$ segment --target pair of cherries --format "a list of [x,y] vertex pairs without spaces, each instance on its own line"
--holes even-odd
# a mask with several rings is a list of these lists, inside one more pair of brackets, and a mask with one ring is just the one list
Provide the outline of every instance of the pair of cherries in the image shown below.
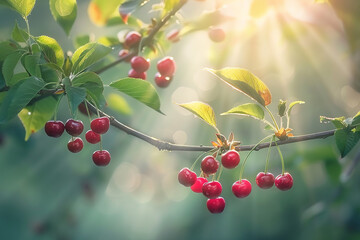
[[[78,136],[83,132],[84,126],[81,120],[68,119],[65,124],[61,121],[48,121],[45,125],[45,131],[48,136],[57,138],[61,136],[65,129],[68,134],[72,136],[67,145],[69,151],[75,153],[80,152],[83,148],[83,143],[82,139]],[[86,132],[85,137],[88,142],[92,144],[100,143],[101,139],[100,135],[105,133],[109,130],[110,122],[107,117],[100,117],[91,121],[90,125],[91,129]],[[92,159],[94,163],[99,166],[104,166],[108,165],[111,159],[110,153],[105,150],[98,150],[93,153]]]

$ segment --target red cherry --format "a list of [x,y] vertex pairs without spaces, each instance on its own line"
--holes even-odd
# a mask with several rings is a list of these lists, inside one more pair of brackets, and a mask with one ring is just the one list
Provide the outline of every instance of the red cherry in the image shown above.
[[208,198],[215,198],[219,197],[222,191],[222,187],[220,183],[221,182],[215,181],[210,181],[212,182],[207,182],[203,184],[202,189],[202,194]]
[[131,31],[126,35],[124,43],[124,46],[129,47],[127,48],[135,47],[140,43],[141,39],[141,34],[135,31]]
[[293,179],[290,173],[284,173],[284,175],[280,174],[276,177],[275,182],[275,186],[279,189],[283,191],[285,191],[291,189],[293,185]]
[[223,212],[223,211],[225,207],[225,202],[224,198],[220,197],[213,199],[208,199],[207,202],[207,207],[210,212],[214,214],[220,213]]
[[267,189],[271,188],[274,184],[275,179],[273,174],[268,172],[267,173],[261,172],[257,174],[256,179],[256,183],[259,187],[263,189]]
[[88,130],[85,135],[86,140],[90,143],[92,144],[96,144],[96,143],[100,142],[101,138],[101,136],[97,133],[93,132],[95,131],[89,130]]
[[48,121],[45,125],[45,131],[48,136],[58,138],[56,137],[60,137],[64,131],[65,128],[63,122],[61,121]]
[[83,148],[83,142],[81,138],[78,137],[74,139],[70,139],[67,145],[69,151],[75,153],[80,152]]
[[223,42],[221,41],[225,40],[226,35],[223,29],[219,28],[213,28],[209,30],[208,34],[210,39],[214,42]]
[[129,69],[131,70],[128,73],[128,77],[134,78],[138,78],[141,79],[146,80],[147,75],[146,72],[138,73],[133,69]]
[[149,60],[147,60],[144,58],[140,56],[135,56],[130,60],[132,69],[134,69],[137,73],[141,73],[147,71],[149,69],[150,65]]
[[106,150],[98,150],[94,152],[92,156],[93,162],[98,166],[104,166],[108,165],[111,159],[110,153]]
[[75,137],[81,134],[83,130],[83,124],[81,120],[68,119],[65,124],[65,129],[70,135]]
[[[120,53],[118,54],[120,58],[127,56],[129,53],[130,52],[126,49],[122,49],[118,52]],[[130,57],[127,57],[123,60],[126,62],[130,62],[130,61],[132,57],[128,56]]]
[[83,102],[79,104],[78,109],[82,114],[86,116],[90,115],[90,116],[94,114],[90,111],[88,112],[87,113],[86,107],[84,102]]
[[157,62],[157,67],[158,71],[162,76],[166,76],[170,77],[173,76],[174,73],[176,68],[175,63],[175,62],[172,57],[165,57]]
[[178,174],[178,180],[180,183],[181,184],[187,187],[189,187],[193,185],[196,181],[197,180],[197,176],[196,173],[187,168],[182,168]]
[[170,83],[172,79],[172,77],[170,77],[162,76],[158,71],[155,75],[155,83],[156,83],[158,87],[164,88],[168,86]]
[[234,168],[239,164],[240,160],[240,156],[238,152],[234,150],[229,150],[231,151],[228,151],[222,155],[221,160],[222,164],[225,168],[229,168],[230,169]]
[[209,155],[204,158],[201,163],[201,168],[204,173],[210,175],[208,174],[213,174],[217,171],[219,166],[219,162],[211,155]]
[[171,30],[166,36],[166,38],[170,41],[174,43],[179,41],[180,39],[178,35],[179,35],[179,30],[175,29]]
[[202,177],[198,177],[196,180],[196,182],[191,186],[191,190],[196,193],[201,193],[202,191],[202,187],[204,183],[208,182],[208,180],[207,179]]
[[248,196],[251,192],[252,187],[250,182],[248,180],[244,179],[241,180],[236,182],[232,185],[232,191],[235,196],[239,198],[243,198]]
[[103,134],[107,132],[109,128],[110,124],[110,121],[108,117],[101,117],[92,120],[90,126],[92,130],[93,131],[98,134]]

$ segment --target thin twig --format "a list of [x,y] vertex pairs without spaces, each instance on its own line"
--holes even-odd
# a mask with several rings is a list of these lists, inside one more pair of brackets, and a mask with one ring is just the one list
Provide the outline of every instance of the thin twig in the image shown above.
[[[100,116],[107,116],[110,120],[110,124],[116,128],[120,129],[126,133],[142,140],[156,147],[160,150],[169,151],[209,151],[215,148],[212,146],[207,146],[199,145],[201,146],[189,145],[184,145],[176,144],[168,142],[149,136],[130,127],[120,122],[112,116],[109,115],[100,110],[99,109]],[[291,137],[286,140],[280,141],[272,141],[271,146],[282,145],[310,140],[315,139],[323,139],[328,137],[334,135],[335,130],[326,131]],[[256,145],[245,145],[243,146],[236,147],[236,151],[250,151]],[[270,143],[261,143],[253,150],[257,151],[261,149],[269,147]],[[91,112],[96,113],[97,109],[91,104],[87,103],[88,107]]]

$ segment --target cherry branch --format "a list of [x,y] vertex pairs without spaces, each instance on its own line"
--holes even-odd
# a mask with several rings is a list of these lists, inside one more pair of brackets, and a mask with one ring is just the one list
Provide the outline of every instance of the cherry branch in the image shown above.
[[[140,49],[141,49],[145,46],[151,45],[155,36],[162,27],[180,10],[187,1],[188,0],[180,0],[180,1],[171,11],[166,14],[164,18],[155,25],[149,33],[147,37],[142,40],[140,44],[141,44]],[[96,71],[97,75],[113,67],[122,62],[126,59],[128,59],[138,54],[138,49],[137,49],[130,52],[126,55],[103,67]]]
[[[136,130],[122,123],[112,116],[111,116],[100,110],[95,109],[97,108],[89,103],[87,103],[88,109],[92,112],[97,114],[97,110],[101,116],[105,116],[109,118],[112,126],[121,130],[128,134],[140,139],[156,147],[160,150],[169,151],[202,151],[206,152],[215,148],[212,146],[207,146],[199,145],[201,146],[189,145],[184,145],[176,144],[164,141],[150,136]],[[282,145],[310,140],[317,139],[323,139],[328,137],[334,135],[335,129],[326,131],[297,136],[295,137],[291,137],[286,140],[279,140],[275,142],[271,142],[271,146]],[[236,151],[249,151],[254,148],[255,145],[244,145],[236,147]],[[262,143],[257,146],[254,150],[258,151],[258,150],[269,147],[270,143]]]

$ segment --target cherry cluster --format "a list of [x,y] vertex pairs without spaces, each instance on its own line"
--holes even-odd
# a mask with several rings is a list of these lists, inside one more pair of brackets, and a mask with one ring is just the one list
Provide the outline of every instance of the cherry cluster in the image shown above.
[[[190,187],[193,192],[198,193],[203,193],[204,196],[208,198],[207,205],[208,210],[212,213],[222,213],[225,207],[225,202],[224,198],[220,196],[222,192],[222,186],[220,182],[215,180],[209,181],[207,178],[217,172],[220,164],[213,155],[209,155],[204,157],[201,163],[201,172],[200,177],[197,177],[196,173],[187,168],[183,168],[178,175],[178,179],[181,184],[187,187]],[[274,178],[273,174],[261,172],[256,176],[256,182],[259,187],[263,189],[268,189],[275,185],[279,189],[284,191],[291,189],[293,182],[292,176],[288,173],[281,174]],[[232,193],[238,198],[246,198],[251,192],[252,186],[249,180],[245,179],[241,179],[241,180],[234,182],[232,186]],[[240,163],[240,156],[238,152],[234,150],[230,150],[221,155],[221,163],[224,168],[233,169]]]
[[[155,75],[155,82],[158,87],[164,88],[168,86],[172,80],[175,72],[176,67],[174,59],[171,57],[165,57],[157,62],[157,68],[158,72]],[[150,68],[150,61],[141,56],[136,56],[132,57],[130,56],[125,58],[125,62],[130,62],[131,68],[128,73],[128,77],[138,78],[142,79],[146,81],[147,75],[146,71]],[[129,49],[138,47],[142,38],[141,34],[135,31],[130,31],[126,36],[123,44],[124,48],[119,51],[119,57],[124,57],[129,55]]]
[[[69,151],[73,153],[79,153],[83,148],[83,143],[82,139],[78,136],[83,132],[84,126],[81,120],[68,119],[65,124],[61,121],[57,120],[52,120],[48,121],[45,125],[45,131],[48,136],[52,137],[57,138],[61,136],[65,130],[71,137],[67,145]],[[108,131],[110,124],[109,118],[105,117],[98,117],[100,118],[93,119],[90,124],[91,130],[88,130],[85,135],[85,139],[91,144],[95,144],[100,143],[101,147],[101,135],[106,133]],[[101,149],[94,152],[92,156],[93,162],[98,166],[104,166],[108,165],[111,159],[110,153],[106,150],[102,150],[102,146]]]

